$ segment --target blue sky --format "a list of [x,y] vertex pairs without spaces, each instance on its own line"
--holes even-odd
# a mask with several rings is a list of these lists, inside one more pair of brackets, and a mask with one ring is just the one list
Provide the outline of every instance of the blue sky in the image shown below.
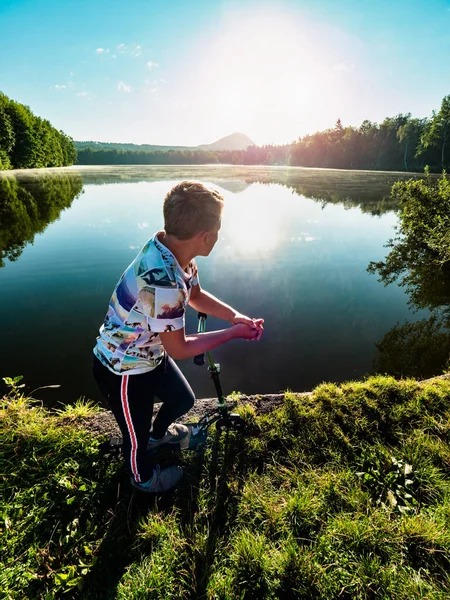
[[0,89],[8,96],[31,107],[34,113],[48,119],[75,139],[181,145],[208,143],[236,131],[243,131],[258,144],[291,142],[300,135],[333,126],[338,117],[345,124],[358,125],[366,118],[376,121],[405,111],[419,117],[428,116],[450,92],[450,0],[409,1],[303,0],[256,1],[250,0],[171,1],[135,0],[0,0]]

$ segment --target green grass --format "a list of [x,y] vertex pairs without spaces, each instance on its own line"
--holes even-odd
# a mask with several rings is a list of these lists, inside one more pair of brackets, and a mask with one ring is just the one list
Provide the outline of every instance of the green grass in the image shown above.
[[205,599],[210,600],[267,599],[410,599],[447,600],[450,595],[450,380],[436,380],[428,384],[379,376],[360,382],[320,385],[308,399],[288,392],[281,407],[260,417],[249,404],[239,410],[251,426],[252,435],[211,433],[207,446],[199,452],[164,456],[165,463],[181,462],[186,474],[183,484],[174,494],[155,498],[133,494],[121,462],[101,455],[98,439],[82,427],[84,420],[97,410],[92,404],[80,402],[74,407],[51,412],[21,395],[17,386],[3,401],[1,410],[2,482],[2,539],[0,579],[2,597],[13,599],[32,598]]

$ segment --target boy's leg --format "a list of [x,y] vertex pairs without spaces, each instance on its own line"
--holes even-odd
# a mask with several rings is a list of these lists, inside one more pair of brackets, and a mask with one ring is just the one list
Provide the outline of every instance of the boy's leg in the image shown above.
[[129,469],[137,483],[142,483],[147,481],[151,478],[156,464],[150,460],[147,451],[147,446],[153,411],[153,402],[154,392],[160,380],[159,374],[154,371],[140,375],[116,375],[110,371],[94,356],[94,376],[101,391],[108,403],[120,428],[123,438],[123,453],[126,465]]
[[160,386],[156,391],[156,396],[162,401],[162,405],[155,418],[152,431],[152,438],[158,440],[164,437],[169,426],[178,418],[183,415],[191,409],[195,400],[195,396],[191,387],[179,368],[173,360],[167,355],[165,359],[165,372],[161,382]]

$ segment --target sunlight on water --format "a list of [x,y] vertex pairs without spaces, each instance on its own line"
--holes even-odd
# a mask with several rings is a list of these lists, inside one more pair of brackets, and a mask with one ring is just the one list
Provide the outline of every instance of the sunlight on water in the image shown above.
[[[22,193],[32,193],[38,212],[27,224],[14,194],[20,193],[18,182],[6,186],[12,196],[7,205],[8,225],[0,229],[0,247],[3,266],[0,270],[0,326],[8,343],[8,351],[2,358],[2,376],[23,374],[30,389],[51,383],[61,383],[64,400],[71,401],[82,395],[99,399],[91,373],[92,347],[117,279],[150,237],[163,226],[162,205],[167,191],[182,179],[195,179],[218,189],[225,199],[221,236],[210,256],[197,258],[202,287],[245,314],[265,319],[265,335],[259,344],[242,344],[237,340],[214,351],[214,356],[223,365],[225,394],[237,389],[246,393],[276,392],[288,388],[303,391],[324,380],[334,381],[363,376],[371,367],[376,343],[397,322],[410,317],[404,291],[396,286],[385,288],[366,272],[368,262],[381,259],[398,217],[381,199],[386,197],[391,183],[384,174],[322,172],[313,170],[249,168],[199,168],[182,171],[178,168],[83,169],[83,181],[74,169],[54,177],[46,174],[30,179]],[[214,394],[209,375],[189,361],[179,362],[199,398]],[[186,332],[191,333],[197,330],[197,314],[190,308],[186,315]],[[224,328],[224,322],[210,318],[207,329]]]
[[223,231],[220,242],[235,254],[256,255],[268,255],[277,247],[283,234],[283,229],[282,225],[285,217],[283,206],[278,206],[276,211],[273,206],[273,191],[258,185],[259,189],[257,193],[245,194],[245,203],[242,198],[243,193],[236,196],[229,195],[226,199],[226,205],[224,215]]

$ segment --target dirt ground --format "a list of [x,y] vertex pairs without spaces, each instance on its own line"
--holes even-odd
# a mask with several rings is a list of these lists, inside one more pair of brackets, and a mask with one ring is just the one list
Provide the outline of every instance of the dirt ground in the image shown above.
[[[101,437],[104,438],[120,435],[119,429],[112,413],[106,409],[102,409],[99,413],[87,418],[77,420],[78,424]],[[254,395],[250,396],[242,395],[239,397],[238,404],[245,404],[250,403],[255,407],[257,414],[263,414],[271,411],[282,403],[285,394],[270,394],[266,395]],[[217,407],[217,398],[209,398],[196,400],[194,407],[179,420],[185,423],[198,421],[206,412]],[[296,394],[298,397],[309,396],[313,392],[304,392],[306,393]],[[160,404],[155,404],[154,409],[154,417],[159,409]],[[226,403],[231,407],[235,404],[231,401]]]
[[[103,409],[99,413],[88,418],[77,420],[78,424],[104,439],[120,435],[120,432],[112,413],[109,410]],[[285,394],[268,394],[264,395],[241,395],[238,400],[238,404],[245,404],[250,403],[255,407],[257,414],[263,414],[273,410],[282,403]],[[194,407],[179,420],[185,423],[198,421],[207,411],[214,409],[217,405],[217,398],[208,398],[196,400]],[[450,374],[446,374],[423,381],[422,383],[426,383],[434,380],[445,379],[450,379]],[[313,392],[294,394],[299,398],[312,396]],[[159,409],[160,404],[155,404],[154,409],[154,416]],[[234,403],[230,401],[228,406],[233,406]]]

